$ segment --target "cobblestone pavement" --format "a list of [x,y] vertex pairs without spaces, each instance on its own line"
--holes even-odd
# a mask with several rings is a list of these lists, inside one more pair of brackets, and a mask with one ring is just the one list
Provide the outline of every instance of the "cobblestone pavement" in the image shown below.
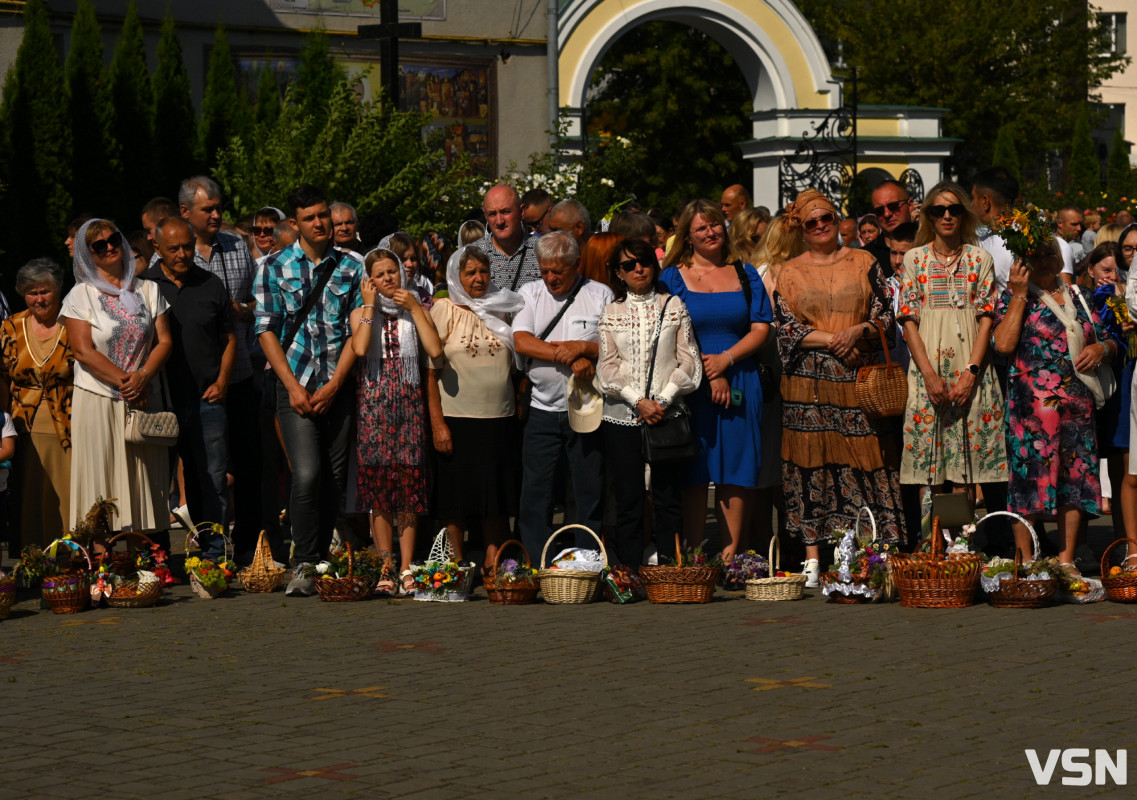
[[101,609],[56,617],[27,593],[0,627],[0,702],[5,722],[0,744],[0,797],[263,798],[298,796],[396,798],[513,797],[527,798],[916,797],[1124,796],[1116,785],[1063,788],[1060,764],[1049,788],[1037,786],[1023,749],[1034,748],[1044,764],[1051,748],[1128,749],[1137,757],[1137,671],[1132,670],[1137,607],[1109,603],[1005,611],[983,605],[960,610],[920,610],[891,605],[838,607],[814,592],[798,603],[757,603],[721,589],[711,605],[493,606],[481,596],[463,605],[380,599],[343,605],[273,594],[200,600],[181,585],[153,609]]

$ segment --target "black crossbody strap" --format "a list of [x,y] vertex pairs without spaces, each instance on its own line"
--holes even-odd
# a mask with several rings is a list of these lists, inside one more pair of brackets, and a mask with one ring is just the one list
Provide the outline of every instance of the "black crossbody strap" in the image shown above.
[[320,274],[316,284],[313,289],[306,298],[304,303],[298,312],[290,328],[281,342],[282,349],[286,352],[298,333],[300,328],[310,314],[317,300],[322,293],[335,269],[338,265],[338,261],[333,257],[328,257],[326,266]]
[[651,399],[650,391],[654,375],[654,371],[659,342],[662,332],[662,328],[667,306],[674,295],[670,295],[664,303],[660,313],[658,328],[653,344],[648,376],[644,394],[645,399]]
[[510,291],[516,291],[519,278],[525,262],[526,250],[529,245],[526,243],[522,245],[521,251],[521,256],[510,286]]
[[[548,337],[575,300],[582,287],[588,280],[581,275],[577,284],[561,308],[551,321],[537,338],[543,341]],[[531,358],[526,358],[524,365],[523,372],[527,373],[532,360]]]

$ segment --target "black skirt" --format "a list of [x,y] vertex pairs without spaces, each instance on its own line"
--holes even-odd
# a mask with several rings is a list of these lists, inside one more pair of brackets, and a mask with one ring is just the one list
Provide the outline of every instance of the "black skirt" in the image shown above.
[[516,417],[470,418],[444,417],[450,430],[453,452],[450,456],[437,455],[434,513],[439,520],[488,516],[517,516],[520,491],[520,444]]

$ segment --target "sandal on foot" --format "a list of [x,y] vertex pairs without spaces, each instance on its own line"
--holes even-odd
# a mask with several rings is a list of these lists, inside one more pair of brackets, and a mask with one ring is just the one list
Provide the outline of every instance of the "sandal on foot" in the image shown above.
[[1060,562],[1059,566],[1071,577],[1076,578],[1081,578],[1083,577],[1079,569],[1074,563],[1068,562]]
[[403,595],[409,597],[413,596],[415,592],[415,585],[413,576],[411,570],[407,569],[400,573],[401,585]]
[[1132,554],[1125,557],[1122,562],[1122,566],[1123,572],[1128,573],[1137,572],[1137,554]]
[[377,583],[374,592],[374,596],[385,597],[394,597],[396,593],[396,586],[394,580],[385,573],[384,573]]

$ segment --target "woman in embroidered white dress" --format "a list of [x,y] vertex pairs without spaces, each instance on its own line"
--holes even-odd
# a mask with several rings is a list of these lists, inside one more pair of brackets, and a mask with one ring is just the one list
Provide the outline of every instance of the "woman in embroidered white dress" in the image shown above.
[[914,248],[905,255],[898,317],[911,353],[908,375],[908,403],[903,421],[904,437],[900,482],[941,488],[947,482],[955,486],[1006,481],[1005,408],[994,369],[986,360],[994,314],[994,270],[991,256],[978,245],[975,233],[977,218],[969,203],[969,195],[955,183],[943,182],[932,188],[924,202]]
[[448,259],[446,277],[449,297],[438,299],[430,311],[443,347],[443,357],[433,360],[427,386],[434,448],[438,452],[433,514],[446,525],[455,554],[461,559],[463,534],[469,521],[479,518],[485,543],[485,569],[492,566],[498,545],[506,538],[508,517],[517,515],[520,490],[519,444],[512,375],[514,344],[509,319],[525,305],[520,294],[499,288],[491,282],[489,257],[476,247],[466,245]]
[[152,281],[136,281],[133,259],[123,259],[130,250],[121,232],[109,220],[95,219],[84,224],[75,235],[74,268],[76,283],[64,299],[60,313],[75,359],[72,416],[72,462],[70,504],[72,515],[84,516],[97,498],[114,499],[119,512],[113,524],[116,530],[153,531],[169,528],[167,446],[142,445],[125,442],[125,428],[128,408],[163,410],[160,383],[152,383],[169,355],[172,341],[166,313],[169,307]]
[[[645,486],[640,425],[654,425],[669,414],[669,409],[682,404],[680,397],[697,389],[702,379],[702,361],[692,333],[690,317],[682,300],[659,289],[660,268],[653,247],[639,239],[624,239],[608,261],[615,301],[606,307],[599,324],[600,339],[599,382],[605,397],[602,428],[605,462],[612,478],[616,504],[615,557],[620,563],[635,568],[642,563],[642,538]],[[680,531],[683,462],[651,465],[651,489],[653,505],[653,539],[661,560],[674,550],[674,535]],[[659,338],[654,370],[650,370],[653,344]]]

